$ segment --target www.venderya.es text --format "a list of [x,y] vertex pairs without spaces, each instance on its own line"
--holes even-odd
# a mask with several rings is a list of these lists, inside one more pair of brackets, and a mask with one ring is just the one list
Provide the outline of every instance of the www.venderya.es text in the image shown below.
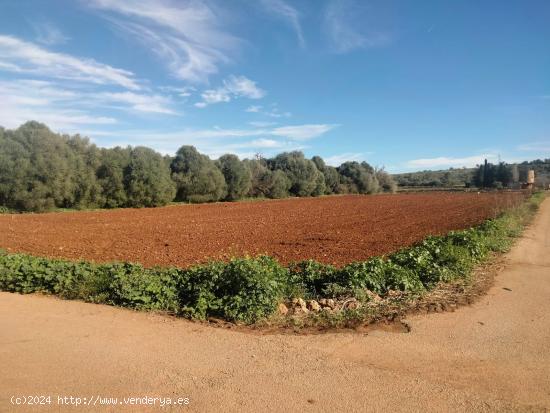
[[11,404],[15,406],[50,406],[54,405],[71,407],[88,406],[86,407],[117,405],[162,407],[173,406],[186,406],[190,404],[190,397],[163,397],[145,396],[123,397],[112,397],[99,395],[81,396],[83,397],[68,395],[15,395],[10,398]]

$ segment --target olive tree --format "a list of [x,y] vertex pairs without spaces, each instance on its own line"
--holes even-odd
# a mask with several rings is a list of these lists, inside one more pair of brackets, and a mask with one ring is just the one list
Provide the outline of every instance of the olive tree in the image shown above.
[[317,168],[314,162],[305,158],[303,153],[299,151],[281,153],[269,161],[270,168],[273,170],[279,170],[285,173],[289,180],[291,185],[289,190],[291,194],[302,197],[317,194],[321,187],[321,181],[322,173]]
[[226,197],[226,185],[224,176],[211,159],[206,156],[201,154],[192,146],[182,146],[177,152],[175,157],[172,161],[170,167],[173,179],[176,184],[177,189],[176,200],[180,201],[197,202],[206,202],[217,201]]
[[251,173],[244,163],[240,161],[236,155],[226,154],[219,158],[216,164],[224,176],[227,189],[226,199],[231,201],[239,199],[246,195],[250,188],[251,184]]
[[137,147],[131,150],[130,158],[130,162],[126,170],[125,179],[125,183],[127,194],[127,202],[129,206],[136,207],[150,207],[164,205],[170,202],[174,199],[175,191],[175,186],[170,177],[169,171],[165,166],[164,160],[160,154],[151,149],[144,147]]

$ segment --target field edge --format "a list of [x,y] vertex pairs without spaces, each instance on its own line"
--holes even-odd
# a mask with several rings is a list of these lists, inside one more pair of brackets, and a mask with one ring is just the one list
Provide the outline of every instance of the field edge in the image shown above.
[[[216,262],[188,269],[168,268],[148,268],[128,263],[98,264],[41,258],[23,254],[0,253],[0,290],[23,293],[48,293],[64,298],[144,310],[159,311],[198,320],[210,320],[218,324],[243,324],[256,329],[323,330],[363,327],[378,321],[393,321],[412,311],[453,309],[457,305],[470,302],[459,298],[472,296],[472,291],[480,291],[474,269],[482,264],[491,265],[498,253],[507,251],[533,216],[545,194],[535,194],[521,205],[472,229],[452,232],[445,236],[428,238],[421,243],[388,256],[350,264],[340,269],[308,260],[286,268],[268,256],[234,259],[229,262]],[[445,290],[448,303],[431,300]]]

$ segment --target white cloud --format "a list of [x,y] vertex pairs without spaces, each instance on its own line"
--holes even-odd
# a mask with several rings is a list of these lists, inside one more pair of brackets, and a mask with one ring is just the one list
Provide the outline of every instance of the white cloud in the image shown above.
[[[365,160],[366,153],[345,153],[341,154],[335,155],[325,158],[324,159],[326,164],[335,167],[339,166],[345,162],[354,161],[361,162]],[[372,153],[367,153],[370,154]]]
[[270,117],[275,118],[280,118],[285,117],[287,118],[292,116],[293,115],[289,112],[280,112],[277,108],[273,108],[272,110],[268,112],[264,112],[264,114]]
[[218,11],[213,9],[213,5],[207,2],[191,1],[169,2],[165,0],[93,0],[87,4],[98,9],[117,13],[118,17],[114,18],[110,15],[106,16],[120,28],[131,34],[148,47],[162,59],[177,78],[193,82],[206,82],[209,76],[218,72],[219,65],[230,61],[229,55],[236,49],[241,41],[222,30]]
[[303,141],[319,137],[325,134],[339,125],[321,124],[306,124],[300,125],[285,126],[273,128],[263,127],[248,129],[228,129],[215,127],[210,129],[188,129],[168,134],[163,134],[164,137],[188,139],[228,138],[237,138],[257,136],[260,137],[272,136],[285,138],[296,141]]
[[531,142],[520,145],[517,149],[521,151],[536,152],[545,153],[549,153],[550,151],[550,140],[547,141]]
[[300,47],[305,47],[305,41],[302,30],[300,22],[300,17],[298,11],[283,0],[261,0],[261,3],[266,10],[271,13],[287,21],[295,31]]
[[366,7],[364,4],[359,5],[349,0],[331,0],[326,7],[324,15],[325,25],[325,29],[329,37],[331,48],[338,53],[345,53],[355,49],[382,46],[390,42],[389,34],[383,32],[374,30],[366,31],[365,27],[369,26],[365,20],[364,13],[360,6]]
[[270,108],[264,109],[263,106],[256,105],[252,105],[245,109],[245,112],[252,113],[256,113],[273,118],[283,118],[283,117],[287,118],[293,115],[289,112],[282,112],[278,109],[277,104],[272,104]]
[[244,97],[252,99],[260,99],[265,96],[266,92],[258,87],[255,81],[253,81],[243,76],[231,76],[224,81],[224,88],[234,95],[240,97]]
[[[16,127],[30,120],[35,120],[45,123],[53,129],[65,132],[79,132],[83,125],[110,125],[118,122],[111,114],[113,109],[138,113],[150,113],[166,115],[177,114],[170,108],[171,100],[164,96],[153,94],[140,94],[128,91],[120,92],[97,92],[87,87],[83,88],[78,84],[64,81],[63,84],[52,81],[21,79],[15,79],[8,81],[0,81],[0,125],[11,128]],[[108,109],[109,116],[95,114],[102,109]]]
[[[101,141],[105,140],[107,145],[147,145],[165,153],[174,153],[181,145],[193,145],[202,152],[216,158],[225,153],[234,153],[240,156],[252,157],[256,152],[261,152],[265,155],[275,154],[281,151],[300,150],[307,148],[302,141],[286,135],[297,136],[301,138],[308,136],[309,140],[320,136],[330,129],[332,125],[312,125],[319,127],[313,131],[310,125],[293,125],[290,134],[282,134],[280,128],[271,128],[229,129],[216,127],[208,129],[186,129],[168,132],[118,131],[108,137],[102,134],[94,135],[92,132],[91,137]],[[298,133],[300,126],[309,132]]]
[[256,105],[251,105],[245,109],[246,112],[253,113],[259,113],[262,108],[262,106]]
[[446,167],[473,167],[484,162],[485,159],[493,163],[498,162],[498,154],[483,154],[460,158],[441,156],[443,157],[428,158],[416,159],[407,161],[406,166],[410,168],[423,168]]
[[276,140],[270,139],[260,138],[262,139],[257,139],[250,142],[249,141],[249,146],[255,147],[258,148],[279,148],[284,147],[284,143],[281,142]]
[[14,128],[30,120],[36,120],[44,123],[56,130],[69,131],[76,131],[82,125],[108,125],[116,123],[116,119],[110,116],[94,116],[73,103],[80,100],[80,96],[75,92],[61,88],[50,82],[34,80],[14,80],[12,81],[0,81],[0,125],[10,128]]
[[260,128],[264,128],[270,126],[276,125],[277,124],[276,122],[258,121],[252,121],[247,123],[249,124],[249,125]]
[[240,98],[259,99],[265,96],[265,92],[257,86],[256,82],[249,79],[243,76],[234,76],[232,75],[223,81],[223,86],[216,89],[211,89],[204,91],[201,95],[202,101],[195,104],[196,107],[203,108],[211,104],[231,101],[234,98]]
[[9,100],[0,102],[0,125],[9,128],[15,128],[32,119],[44,123],[53,129],[68,132],[79,132],[80,125],[110,125],[116,123],[116,119],[104,116],[93,116],[79,110],[64,109],[30,108],[27,106],[14,105]]
[[196,107],[203,108],[207,106],[207,105],[224,102],[229,102],[231,99],[231,95],[229,91],[223,88],[218,89],[213,89],[204,91],[201,95],[202,101],[195,104]]
[[116,85],[133,90],[137,90],[141,88],[133,77],[133,73],[128,71],[97,62],[91,59],[78,58],[65,54],[51,52],[37,45],[9,36],[0,35],[0,59],[4,62],[0,69],[18,72],[34,74],[61,79],[67,79],[98,84],[105,84]]
[[44,23],[33,23],[32,26],[36,33],[36,41],[45,45],[53,45],[66,43],[70,39],[67,37],[55,26],[48,22]]
[[339,125],[321,124],[306,124],[304,125],[286,126],[275,128],[269,133],[276,136],[286,137],[295,140],[306,140],[318,137],[324,134]]
[[127,91],[125,92],[102,92],[91,96],[102,102],[127,104],[132,109],[140,112],[144,112],[175,115],[177,113],[175,112],[167,106],[171,103],[169,98],[159,95],[153,95],[139,94]]

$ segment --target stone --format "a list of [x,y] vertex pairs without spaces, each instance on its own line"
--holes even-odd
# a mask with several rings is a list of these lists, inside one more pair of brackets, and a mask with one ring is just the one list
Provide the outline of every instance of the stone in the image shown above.
[[321,306],[320,305],[317,301],[313,300],[309,300],[307,304],[307,308],[312,311],[317,312],[321,310]]
[[351,298],[347,300],[346,300],[343,305],[343,308],[347,309],[354,310],[361,308],[361,303],[355,298]]
[[378,302],[382,301],[382,298],[377,294],[369,290],[366,290],[366,295],[368,296],[369,300],[370,301],[374,302]]
[[306,302],[301,298],[293,298],[292,301],[294,314],[298,314],[303,313],[307,314],[309,311]]
[[279,314],[284,316],[288,314],[289,310],[287,306],[283,303],[279,303],[281,304],[278,304],[278,308],[277,309]]
[[321,298],[323,299],[320,299],[318,303],[319,303],[322,308],[327,308],[334,309],[336,306],[335,300],[331,299]]

